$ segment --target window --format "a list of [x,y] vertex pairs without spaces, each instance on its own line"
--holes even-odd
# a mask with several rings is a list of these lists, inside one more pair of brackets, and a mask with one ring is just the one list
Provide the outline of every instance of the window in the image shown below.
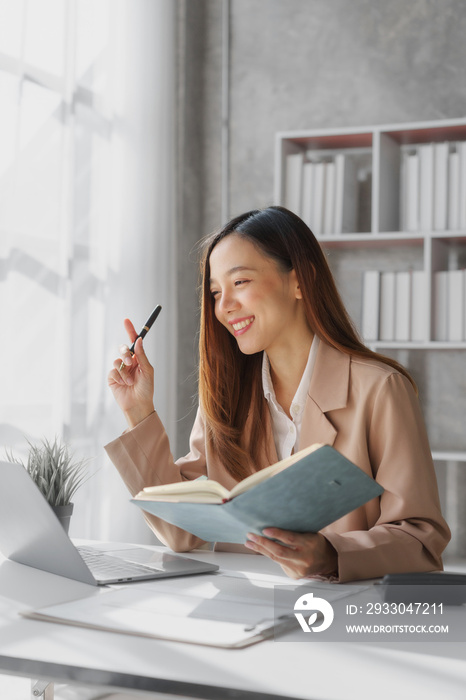
[[[173,81],[166,83],[173,50],[174,10],[171,0],[155,3],[121,0],[0,0],[0,257],[0,308],[2,387],[0,394],[0,440],[3,445],[20,453],[28,447],[25,439],[62,436],[80,456],[94,456],[97,473],[84,506],[91,514],[79,536],[102,536],[89,522],[112,516],[100,497],[118,477],[105,463],[103,443],[124,427],[107,389],[106,378],[123,332],[121,322],[125,315],[140,313],[134,323],[141,322],[157,302],[173,301],[169,279],[173,256],[173,220],[167,164],[171,164],[173,112],[168,120],[163,110],[173,110]],[[173,356],[173,331],[163,327],[170,317],[167,309],[156,351],[162,359]],[[167,397],[174,393],[168,378],[175,374],[166,361],[159,410],[167,415]],[[165,168],[162,174],[154,165],[154,152]],[[161,176],[164,184],[163,198],[156,199]],[[129,497],[123,487],[117,492],[126,505]],[[146,270],[150,264],[154,281],[147,279]],[[144,129],[135,128],[142,116]],[[122,298],[133,302],[125,307]],[[160,252],[156,265],[154,251]]]

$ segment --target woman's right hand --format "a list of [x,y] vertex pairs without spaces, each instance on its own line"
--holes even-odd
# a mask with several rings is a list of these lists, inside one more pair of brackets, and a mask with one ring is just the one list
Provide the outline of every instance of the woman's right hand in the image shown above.
[[124,324],[131,343],[136,342],[132,356],[127,345],[120,348],[123,357],[114,360],[114,365],[108,376],[108,384],[118,405],[123,412],[130,428],[134,427],[154,411],[153,395],[154,391],[154,371],[145,354],[141,337],[136,340],[138,334],[130,320],[125,318]]

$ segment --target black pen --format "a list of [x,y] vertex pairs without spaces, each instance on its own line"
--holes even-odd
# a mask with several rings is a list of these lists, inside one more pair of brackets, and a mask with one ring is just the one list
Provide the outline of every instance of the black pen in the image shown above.
[[[157,305],[149,317],[142,329],[129,349],[130,352],[133,356],[135,344],[138,338],[144,338],[147,333],[150,329],[157,318],[162,308],[161,305]],[[123,368],[125,363],[123,360],[120,366],[120,372]]]

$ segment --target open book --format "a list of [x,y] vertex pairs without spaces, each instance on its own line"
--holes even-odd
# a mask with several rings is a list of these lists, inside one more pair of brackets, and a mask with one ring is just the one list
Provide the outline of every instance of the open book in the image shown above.
[[152,487],[147,487],[135,497],[136,499],[177,502],[204,503],[223,503],[245,492],[295,463],[323,445],[317,443],[311,446],[253,474],[240,481],[234,488],[229,491],[219,483],[204,476],[194,480],[174,483]]
[[317,532],[327,525],[382,493],[384,489],[364,472],[333,448],[327,445],[315,444],[244,479],[229,491],[216,481],[205,478],[146,488],[131,500],[142,509],[207,541],[217,541],[235,543],[245,543],[249,531],[260,535],[265,527],[273,527],[300,532]]

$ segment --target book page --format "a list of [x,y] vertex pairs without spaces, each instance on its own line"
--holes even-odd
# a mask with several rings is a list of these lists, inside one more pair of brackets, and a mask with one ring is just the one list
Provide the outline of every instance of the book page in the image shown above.
[[310,454],[324,445],[320,443],[316,443],[294,454],[247,477],[236,485],[229,493],[230,498],[235,497],[245,492],[253,487],[257,484],[262,482],[268,479],[292,465],[298,462],[304,457]]
[[221,503],[234,497],[252,488],[257,484],[262,482],[290,466],[322,446],[322,444],[317,443],[247,477],[240,482],[230,491],[214,480],[204,478],[145,488],[134,498],[138,500],[197,503]]
[[144,488],[135,498],[139,500],[148,500],[178,502],[209,503],[220,503],[229,497],[229,491],[216,481],[203,478],[192,480]]

